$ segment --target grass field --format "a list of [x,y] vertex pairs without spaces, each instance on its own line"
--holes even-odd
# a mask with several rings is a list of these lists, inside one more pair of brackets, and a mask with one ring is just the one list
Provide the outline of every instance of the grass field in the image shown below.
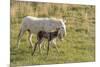
[[[17,65],[29,65],[46,64],[52,64],[65,63],[69,63],[86,62],[91,62],[95,61],[95,6],[89,5],[77,5],[65,4],[61,4],[39,3],[21,2],[15,2],[15,0],[11,0],[11,37],[10,54],[10,58],[11,66],[13,67]],[[20,43],[20,45],[19,49],[15,48],[16,46],[17,36],[19,32],[20,25],[23,18],[24,17],[28,15],[39,17],[51,17],[62,18],[62,16],[66,16],[66,23],[67,35],[62,42],[58,40],[57,42],[57,46],[59,50],[59,53],[57,53],[55,48],[51,47],[50,46],[50,51],[48,57],[46,54],[47,49],[42,48],[42,54],[39,54],[39,52],[37,49],[34,56],[31,56],[31,54],[32,50],[29,47],[28,36],[28,32],[25,33]],[[34,34],[33,39],[33,43],[37,42],[36,41],[36,37]],[[44,44],[47,45],[47,43]]]

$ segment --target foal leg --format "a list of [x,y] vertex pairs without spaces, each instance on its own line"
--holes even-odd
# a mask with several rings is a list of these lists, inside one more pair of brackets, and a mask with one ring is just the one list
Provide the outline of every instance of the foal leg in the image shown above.
[[[33,56],[37,47],[38,44],[39,46],[40,47],[40,45],[42,41],[43,40],[38,40],[35,44],[32,54]],[[40,52],[40,48],[39,49]]]
[[43,38],[42,38],[39,43],[38,45],[39,47],[39,53],[41,53],[41,46],[43,43]]
[[34,53],[37,47],[38,41],[37,44],[36,42],[33,50],[32,55],[34,55]]
[[48,56],[49,51],[50,41],[48,41],[47,53]]
[[42,48],[42,46],[45,50],[45,41],[42,41],[41,45],[40,43],[40,48]]
[[56,44],[56,39],[52,40],[52,42],[53,43],[55,47],[57,52],[59,53],[59,51]]

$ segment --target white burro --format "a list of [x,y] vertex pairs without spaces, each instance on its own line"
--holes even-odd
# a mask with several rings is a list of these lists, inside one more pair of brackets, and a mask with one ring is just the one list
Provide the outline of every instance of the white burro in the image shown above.
[[[26,30],[27,31],[29,32],[29,37],[28,37],[30,44],[31,48],[33,46],[32,39],[32,35],[35,34],[37,35],[38,32],[42,30],[43,31],[50,32],[56,30],[58,28],[60,28],[60,33],[59,31],[60,37],[60,39],[63,40],[63,38],[66,34],[66,27],[65,23],[63,19],[49,18],[40,18],[29,16],[27,16],[23,18],[22,23],[20,29],[20,30],[17,41],[17,46],[19,49],[19,44],[22,37]],[[52,43],[56,44],[56,39],[54,39],[53,38]]]

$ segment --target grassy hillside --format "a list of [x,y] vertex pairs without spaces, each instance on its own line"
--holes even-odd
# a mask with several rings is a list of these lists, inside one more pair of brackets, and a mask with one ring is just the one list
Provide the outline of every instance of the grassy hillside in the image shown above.
[[[29,65],[44,64],[48,64],[65,63],[69,63],[84,62],[95,61],[95,6],[87,5],[81,5],[63,4],[58,4],[44,3],[40,3],[22,2],[16,2],[15,0],[11,0],[11,42],[10,53],[11,59],[10,57],[11,65],[13,67],[15,65]],[[66,18],[66,23],[67,35],[62,42],[58,40],[57,43],[58,48],[60,52],[58,54],[55,49],[55,48],[50,47],[50,52],[48,56],[46,54],[46,49],[43,49],[42,47],[42,54],[39,54],[37,49],[35,56],[31,56],[32,49],[28,48],[29,44],[28,39],[28,32],[25,33],[20,43],[20,48],[18,49],[14,47],[16,47],[16,43],[17,37],[19,31],[20,25],[22,22],[23,17],[27,16],[28,15],[38,17],[49,17],[62,18],[64,15]],[[36,37],[34,34],[33,39],[33,43],[37,42],[36,41]]]

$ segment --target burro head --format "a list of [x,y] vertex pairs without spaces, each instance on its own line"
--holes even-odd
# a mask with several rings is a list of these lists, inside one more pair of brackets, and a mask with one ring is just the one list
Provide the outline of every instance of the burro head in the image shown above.
[[66,23],[65,25],[66,22],[62,20],[60,22],[60,28],[59,26],[60,30],[59,28],[58,38],[62,40],[63,40],[66,35]]

